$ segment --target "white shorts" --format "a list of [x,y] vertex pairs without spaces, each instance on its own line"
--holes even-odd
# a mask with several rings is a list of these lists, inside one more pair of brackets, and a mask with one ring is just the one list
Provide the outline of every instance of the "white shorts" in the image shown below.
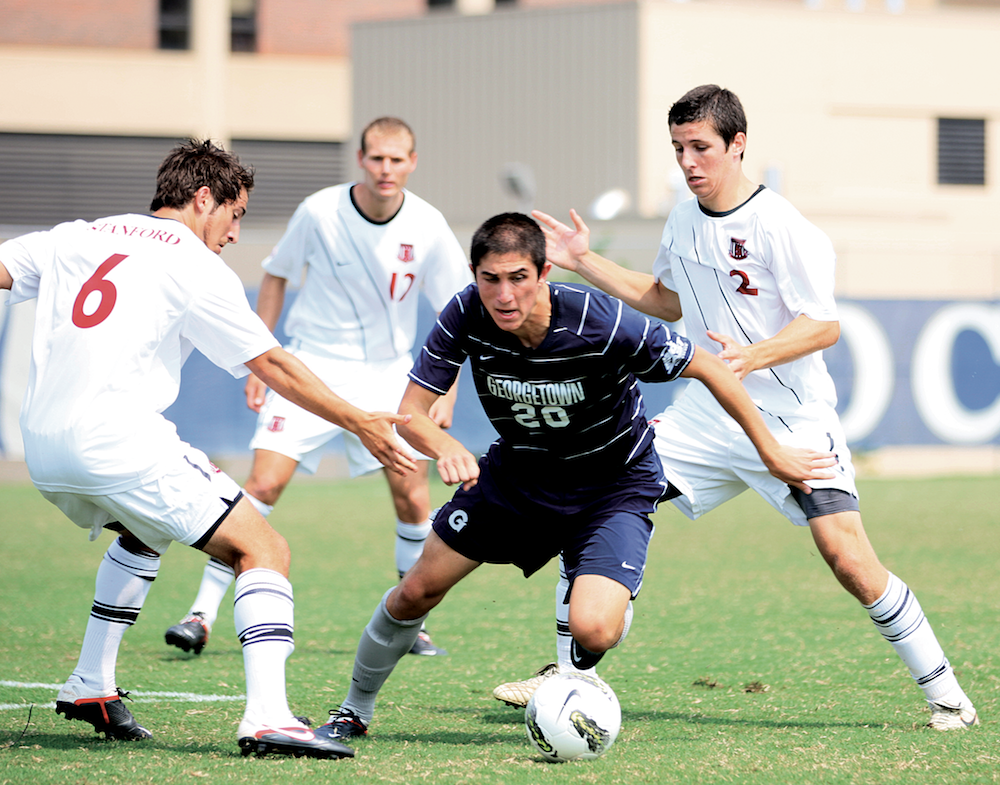
[[[654,444],[667,477],[682,493],[671,502],[692,520],[699,517],[750,488],[755,491],[795,525],[806,526],[808,522],[801,508],[793,498],[788,485],[769,473],[752,443],[740,427],[714,400],[706,389],[693,381],[682,396],[664,412],[653,418],[655,437]],[[780,443],[822,451],[834,451],[838,459],[833,479],[807,482],[810,487],[842,490],[857,499],[855,472],[840,422],[834,410],[815,419],[800,418],[779,420],[765,415],[765,421]]]
[[214,528],[229,511],[241,492],[240,485],[212,464],[204,453],[194,448],[189,448],[181,461],[177,462],[161,477],[136,488],[106,495],[89,495],[68,492],[40,491],[44,497],[54,504],[78,526],[90,530],[89,540],[96,540],[105,524],[118,522],[152,550],[162,554],[173,541],[192,546]]
[[[250,444],[251,450],[264,449],[288,456],[299,463],[299,469],[311,474],[316,472],[326,445],[339,434],[343,434],[351,478],[382,468],[382,464],[364,446],[357,436],[268,390],[265,403],[258,417],[256,430]],[[408,375],[413,363],[409,353],[392,361],[368,362],[323,357],[300,348],[288,349],[341,398],[366,411],[397,412],[409,380]],[[407,453],[414,454],[413,450],[400,440]],[[417,454],[418,459],[427,460],[426,456]]]

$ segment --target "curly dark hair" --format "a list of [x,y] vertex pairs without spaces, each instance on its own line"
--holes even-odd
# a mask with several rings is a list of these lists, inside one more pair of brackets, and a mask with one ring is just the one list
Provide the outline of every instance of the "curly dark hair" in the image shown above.
[[196,192],[203,186],[209,187],[216,203],[220,205],[236,201],[244,189],[249,193],[254,185],[254,173],[252,168],[241,164],[237,156],[208,140],[202,141],[191,139],[176,146],[163,161],[158,169],[156,193],[149,208],[154,212],[164,207],[173,208],[182,208],[193,200]]

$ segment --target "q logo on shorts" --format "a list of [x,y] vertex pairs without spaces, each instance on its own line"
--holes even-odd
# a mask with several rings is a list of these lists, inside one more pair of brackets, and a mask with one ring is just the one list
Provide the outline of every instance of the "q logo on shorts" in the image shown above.
[[460,509],[453,512],[449,517],[448,521],[449,525],[454,531],[459,532],[468,524],[468,515],[466,511]]

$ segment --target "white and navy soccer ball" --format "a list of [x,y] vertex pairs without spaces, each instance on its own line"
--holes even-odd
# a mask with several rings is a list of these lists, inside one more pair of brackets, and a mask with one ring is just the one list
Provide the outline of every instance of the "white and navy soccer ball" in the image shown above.
[[579,673],[563,673],[548,678],[541,683],[527,704],[525,722],[528,738],[531,743],[546,760],[557,762],[576,760],[593,760],[605,754],[615,742],[621,726],[621,711],[618,699],[611,687],[599,678]]

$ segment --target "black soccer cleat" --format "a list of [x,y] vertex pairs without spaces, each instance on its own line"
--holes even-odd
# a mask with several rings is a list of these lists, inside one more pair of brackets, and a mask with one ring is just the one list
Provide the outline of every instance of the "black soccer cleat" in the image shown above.
[[115,696],[97,697],[77,697],[83,687],[82,683],[73,683],[73,678],[60,692],[56,702],[56,713],[65,715],[67,720],[79,720],[90,723],[98,733],[104,733],[108,740],[136,741],[154,738],[150,731],[138,724],[134,717],[121,701],[121,697],[128,697],[128,693],[117,688]]
[[241,723],[238,742],[242,755],[247,756],[252,753],[259,757],[263,757],[269,754],[326,759],[336,759],[355,756],[354,750],[338,741],[318,735],[308,728],[295,726],[290,727],[274,728],[265,725],[255,729],[248,729]]
[[209,637],[209,628],[204,619],[203,613],[193,613],[184,618],[181,622],[169,628],[165,634],[165,643],[175,646],[186,652],[193,650],[197,656],[207,644]]
[[367,735],[367,726],[358,715],[349,709],[342,708],[330,711],[330,720],[324,724],[315,729],[316,735],[332,740],[343,740],[362,737]]

